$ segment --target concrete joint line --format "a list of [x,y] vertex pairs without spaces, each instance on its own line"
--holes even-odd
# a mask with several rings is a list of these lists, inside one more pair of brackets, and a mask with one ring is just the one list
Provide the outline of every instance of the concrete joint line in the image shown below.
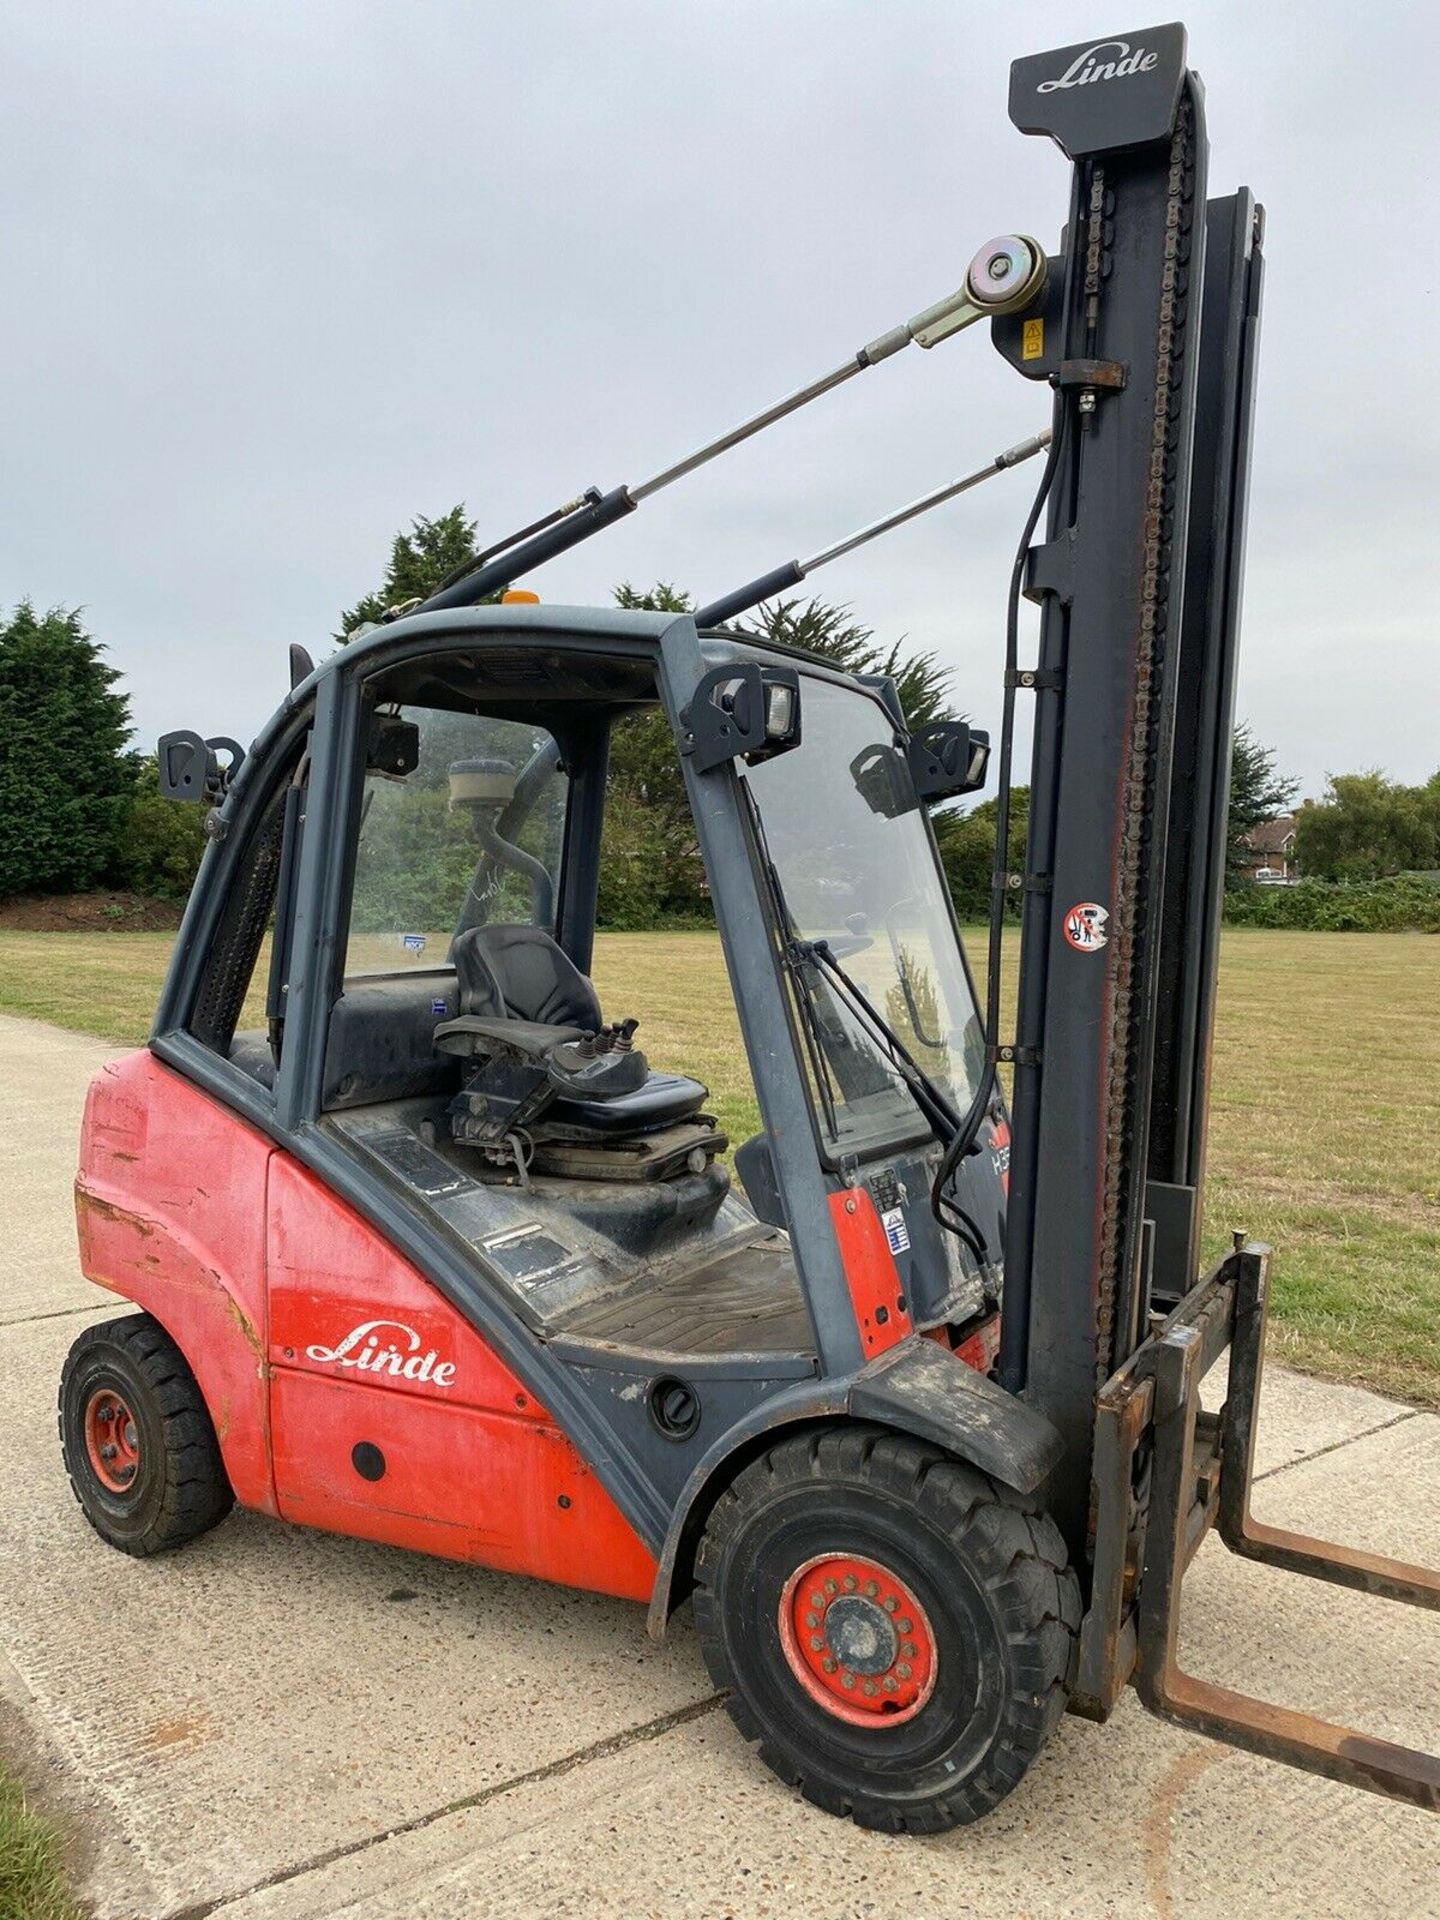
[[1252,1484],[1256,1485],[1294,1469],[1313,1462],[1420,1416],[1418,1409],[1408,1409],[1373,1427],[1330,1443],[1313,1452],[1283,1463],[1253,1477]]
[[93,1315],[111,1308],[129,1307],[131,1303],[114,1298],[98,1297],[93,1303],[64,1309],[49,1310],[25,1316],[12,1321],[0,1322],[0,1334],[11,1328],[25,1327],[44,1321],[82,1315]]
[[168,1911],[160,1920],[207,1920],[255,1895],[288,1883],[388,1842],[423,1830],[448,1817],[478,1808],[521,1789],[541,1784],[660,1737],[706,1715],[725,1702],[726,1694],[714,1694],[640,1725],[608,1737],[537,1768],[403,1821],[385,1830],[327,1850],[293,1866],[282,1868],[240,1891]]

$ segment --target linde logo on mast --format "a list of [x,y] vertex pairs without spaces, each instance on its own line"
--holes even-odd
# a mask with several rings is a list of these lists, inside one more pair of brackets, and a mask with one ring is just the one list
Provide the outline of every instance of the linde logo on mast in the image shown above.
[[[1080,54],[1061,77],[1038,82],[1036,92],[1042,94],[1151,71],[1158,63],[1160,56],[1137,45],[1132,52],[1130,43],[1122,40],[1113,40],[1095,44]],[[1113,51],[1117,57],[1111,59],[1099,57]]]
[[[421,1353],[421,1336],[406,1324],[388,1320],[372,1320],[356,1326],[333,1348],[318,1344],[306,1347],[306,1358],[319,1363],[330,1363],[373,1375],[383,1375],[448,1387],[455,1382],[457,1364],[439,1360],[435,1348]],[[407,1344],[403,1347],[392,1338],[382,1337],[390,1333],[400,1334]]]

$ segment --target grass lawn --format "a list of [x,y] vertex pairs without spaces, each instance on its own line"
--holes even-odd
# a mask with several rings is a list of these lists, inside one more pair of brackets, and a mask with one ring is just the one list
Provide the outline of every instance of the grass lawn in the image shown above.
[[28,1810],[21,1784],[0,1767],[0,1920],[79,1920],[79,1910],[70,1899],[63,1880],[61,1843],[53,1828]]
[[[1278,1246],[1271,1342],[1278,1359],[1440,1409],[1440,939],[1422,936],[1299,934],[1235,928],[1223,940],[1211,1131],[1207,1257],[1218,1253],[1235,1225]],[[707,933],[602,935],[593,972],[608,1017],[636,1014],[653,1064],[692,1072],[712,1088],[714,1109],[735,1142],[755,1130],[755,1108],[717,940]],[[167,934],[29,934],[0,931],[0,1007],[131,1044],[145,1035],[172,937]]]

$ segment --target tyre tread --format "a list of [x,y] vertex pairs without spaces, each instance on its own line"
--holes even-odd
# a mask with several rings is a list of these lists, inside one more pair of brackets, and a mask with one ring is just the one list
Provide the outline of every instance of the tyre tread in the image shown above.
[[[695,1614],[707,1669],[716,1687],[726,1693],[730,1718],[772,1771],[814,1805],[866,1828],[897,1834],[933,1834],[983,1817],[1017,1785],[1058,1724],[1066,1706],[1081,1614],[1079,1588],[1054,1521],[1036,1504],[928,1443],[875,1428],[853,1425],[814,1430],[779,1441],[742,1470],[711,1511],[695,1560]],[[716,1590],[727,1553],[749,1512],[782,1489],[810,1480],[861,1487],[913,1504],[978,1562],[981,1582],[1008,1624],[1003,1639],[1012,1652],[1003,1732],[974,1773],[944,1793],[900,1805],[849,1791],[817,1761],[803,1763],[769,1737],[727,1654]]]
[[[134,1557],[146,1557],[187,1543],[223,1521],[233,1505],[233,1495],[207,1406],[184,1356],[164,1328],[148,1314],[137,1313],[86,1328],[72,1345],[63,1370],[58,1401],[58,1424],[67,1477],[88,1523],[106,1543]],[[117,1533],[90,1501],[87,1474],[73,1454],[83,1448],[83,1441],[68,1434],[67,1393],[73,1371],[97,1350],[118,1351],[129,1362],[150,1395],[161,1430],[165,1479],[163,1493],[151,1524],[140,1534]]]

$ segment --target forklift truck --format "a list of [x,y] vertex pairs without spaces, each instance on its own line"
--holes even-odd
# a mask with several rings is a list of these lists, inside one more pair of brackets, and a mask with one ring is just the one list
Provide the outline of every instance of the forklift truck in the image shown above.
[[[1065,1708],[1103,1720],[1128,1682],[1172,1722],[1435,1810],[1440,1761],[1191,1678],[1175,1654],[1182,1575],[1209,1529],[1249,1557],[1433,1609],[1436,1574],[1259,1526],[1247,1513],[1270,1253],[1245,1241],[1196,1279],[1261,260],[1262,216],[1246,190],[1207,200],[1203,94],[1177,24],[1017,61],[1010,116],[1073,162],[1069,217],[1055,255],[1016,235],[981,249],[961,291],[642,487],[584,491],[313,668],[296,649],[291,692],[251,748],[183,733],[161,742],[167,789],[206,804],[209,841],[147,1049],[104,1069],[87,1101],[76,1199],[84,1271],[140,1309],[82,1332],[63,1369],[59,1426],[73,1488],[100,1536],[130,1554],[180,1544],[239,1504],[305,1524],[647,1602],[654,1633],[690,1595],[709,1673],[770,1768],[822,1807],[883,1831],[932,1832],[981,1817],[1018,1783]],[[927,812],[984,780],[990,742],[958,721],[911,729],[893,688],[725,625],[826,558],[788,562],[693,615],[477,603],[732,445],[912,343],[929,348],[982,318],[1017,375],[1050,388],[1051,431],[854,537],[867,538],[1044,449],[1044,468],[1012,574],[999,754],[999,865],[984,1008],[967,971]],[[733,1155],[697,1081],[643,1051],[634,1007],[600,1007],[588,974],[606,845],[601,828],[611,733],[657,707],[672,731],[764,1128]],[[1023,872],[1005,871],[1010,766],[1018,702],[1034,702],[1030,830]],[[1014,1031],[1001,1027],[998,956],[1006,901],[1019,901],[1021,979]],[[1040,604],[1039,657],[1019,657],[1020,599]],[[1223,1408],[1201,1408],[1200,1382],[1229,1353]],[[244,1013],[268,930],[263,1007]]]

